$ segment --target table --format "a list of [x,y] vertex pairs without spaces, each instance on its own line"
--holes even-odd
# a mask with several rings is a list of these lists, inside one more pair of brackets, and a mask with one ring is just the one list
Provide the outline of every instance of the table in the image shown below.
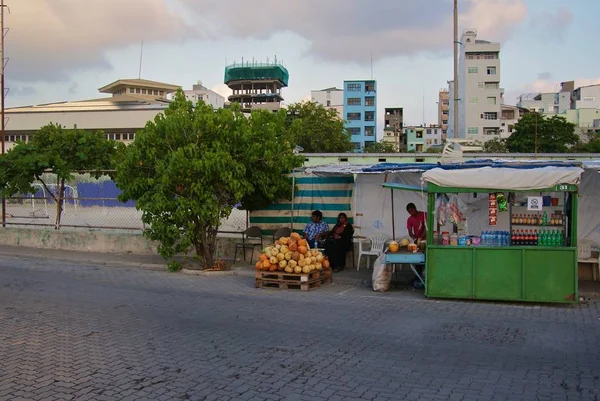
[[425,254],[421,252],[412,253],[407,252],[387,253],[386,251],[385,264],[408,264],[413,272],[425,287],[425,283],[421,275],[416,271],[415,265],[425,264]]

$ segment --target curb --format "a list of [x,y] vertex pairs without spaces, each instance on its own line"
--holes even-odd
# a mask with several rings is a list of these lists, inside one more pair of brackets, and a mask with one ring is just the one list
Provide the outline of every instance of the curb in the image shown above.
[[190,275],[219,277],[228,276],[232,276],[237,275],[237,272],[234,270],[212,271],[194,270],[187,269],[183,269],[182,268],[181,273]]

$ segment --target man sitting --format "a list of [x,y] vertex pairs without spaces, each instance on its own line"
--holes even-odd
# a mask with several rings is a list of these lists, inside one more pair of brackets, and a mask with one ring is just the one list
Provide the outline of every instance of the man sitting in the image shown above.
[[303,236],[308,242],[310,247],[316,247],[315,243],[318,239],[319,234],[324,233],[329,231],[329,227],[326,222],[322,221],[323,215],[321,211],[317,210],[312,211],[311,220],[306,226],[304,230]]

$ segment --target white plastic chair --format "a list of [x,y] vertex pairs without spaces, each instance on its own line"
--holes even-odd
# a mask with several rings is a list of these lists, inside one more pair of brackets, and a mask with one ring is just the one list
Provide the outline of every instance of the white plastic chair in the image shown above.
[[[376,234],[359,243],[359,256],[357,266],[357,271],[359,271],[360,266],[360,262],[363,255],[367,256],[372,256],[379,257],[384,251],[385,244],[389,241],[389,237],[383,234]],[[364,249],[363,245],[370,242],[370,249]]]

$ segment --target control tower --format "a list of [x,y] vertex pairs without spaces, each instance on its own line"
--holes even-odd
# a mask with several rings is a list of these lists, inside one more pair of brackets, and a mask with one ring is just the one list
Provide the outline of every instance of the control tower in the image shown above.
[[229,65],[225,68],[224,82],[234,93],[227,99],[232,103],[236,102],[241,105],[242,111],[249,112],[254,109],[265,109],[274,111],[278,111],[282,100],[281,89],[288,86],[289,74],[286,68],[276,62],[271,63],[243,62],[241,63],[236,63]]

